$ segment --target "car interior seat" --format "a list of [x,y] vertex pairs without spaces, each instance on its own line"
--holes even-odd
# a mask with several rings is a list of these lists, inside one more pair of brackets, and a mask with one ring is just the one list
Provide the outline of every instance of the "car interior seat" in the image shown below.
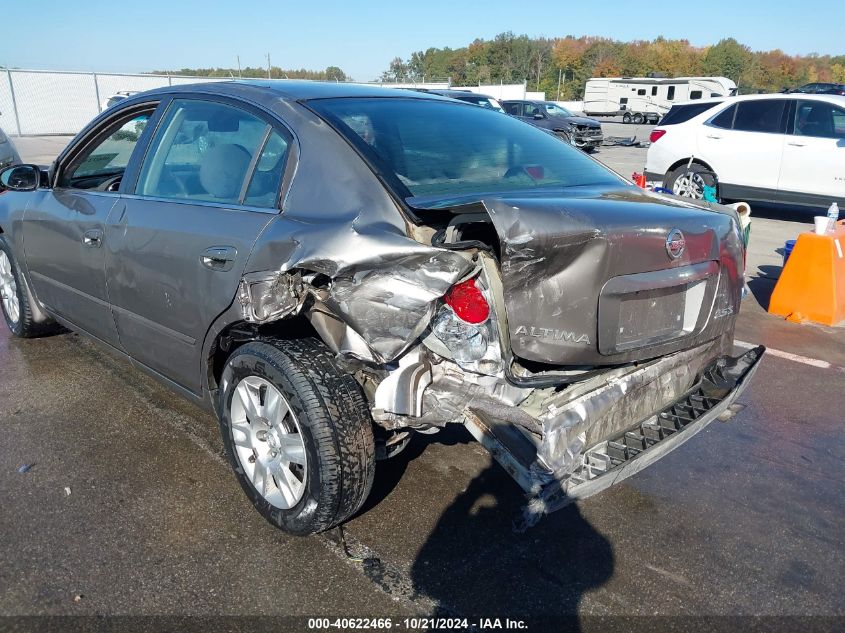
[[235,144],[221,144],[211,148],[204,153],[200,166],[199,177],[202,186],[208,194],[215,198],[233,201],[237,201],[244,178],[251,161],[251,153],[242,146]]

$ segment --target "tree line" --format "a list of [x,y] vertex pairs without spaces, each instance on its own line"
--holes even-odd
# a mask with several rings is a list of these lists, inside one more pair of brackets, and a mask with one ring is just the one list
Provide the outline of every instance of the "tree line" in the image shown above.
[[[208,77],[245,78],[268,78],[268,69],[264,67],[248,67],[241,68],[184,68],[177,70],[151,71],[155,74],[163,74]],[[293,69],[285,69],[272,65],[269,71],[269,78],[276,79],[302,79],[345,82],[353,80],[342,69],[336,66],[330,66],[323,70]]]
[[592,77],[643,76],[656,72],[668,77],[691,76],[725,76],[736,82],[740,93],[773,92],[811,82],[819,81],[845,83],[845,55],[788,55],[780,50],[754,51],[731,37],[711,46],[695,47],[686,39],[673,40],[660,37],[651,41],[624,42],[597,36],[550,38],[532,38],[507,32],[489,40],[477,39],[463,48],[431,48],[413,53],[409,59],[394,58],[381,76],[382,81],[399,82],[451,80],[452,85],[471,85],[497,83],[527,83],[529,90],[545,91],[548,98],[575,99],[582,97],[586,81]]

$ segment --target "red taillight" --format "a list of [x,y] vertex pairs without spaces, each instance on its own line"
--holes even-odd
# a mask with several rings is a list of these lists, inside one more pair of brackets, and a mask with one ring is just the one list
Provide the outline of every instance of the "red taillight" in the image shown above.
[[655,129],[650,133],[649,140],[652,143],[654,143],[666,134],[666,130],[660,129]]
[[444,297],[444,301],[449,305],[458,317],[467,323],[478,324],[483,322],[488,318],[490,310],[489,306],[481,291],[476,284],[475,278],[454,285]]

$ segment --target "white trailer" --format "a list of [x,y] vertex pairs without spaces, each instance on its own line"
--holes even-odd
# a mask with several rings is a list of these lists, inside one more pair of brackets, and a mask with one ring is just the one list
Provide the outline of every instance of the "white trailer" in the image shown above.
[[622,115],[625,123],[657,122],[671,107],[675,102],[714,97],[735,95],[737,87],[733,81],[724,77],[686,77],[672,78],[622,77],[620,78],[593,78],[587,81],[585,90],[583,111],[588,116],[611,116]]

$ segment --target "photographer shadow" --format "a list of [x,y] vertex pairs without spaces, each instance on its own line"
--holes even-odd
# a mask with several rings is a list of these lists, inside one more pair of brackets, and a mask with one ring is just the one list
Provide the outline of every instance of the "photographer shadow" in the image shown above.
[[416,591],[434,600],[438,605],[435,615],[446,617],[489,618],[547,620],[556,627],[566,624],[566,630],[579,630],[578,609],[585,593],[602,585],[612,577],[614,566],[613,546],[582,515],[577,505],[573,504],[544,518],[539,524],[521,534],[514,533],[513,522],[527,502],[519,489],[499,465],[491,461],[490,466],[480,473],[443,513],[412,564],[411,577]]

